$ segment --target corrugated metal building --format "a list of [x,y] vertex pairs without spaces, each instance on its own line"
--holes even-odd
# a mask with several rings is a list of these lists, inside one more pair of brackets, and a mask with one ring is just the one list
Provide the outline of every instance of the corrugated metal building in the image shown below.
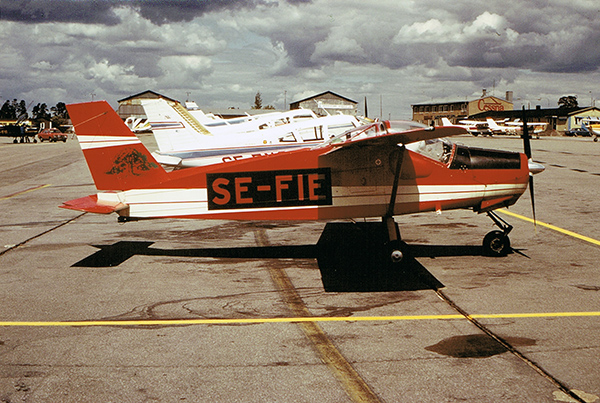
[[290,109],[311,109],[315,114],[323,116],[327,114],[327,112],[332,115],[341,113],[342,114],[356,116],[357,112],[357,102],[353,100],[334,93],[330,91],[328,91],[297,101],[290,103]]
[[136,118],[147,119],[145,113],[140,101],[142,99],[157,99],[161,98],[173,102],[178,102],[178,101],[153,91],[149,90],[118,100],[119,106],[117,112],[120,117],[124,120],[130,117]]

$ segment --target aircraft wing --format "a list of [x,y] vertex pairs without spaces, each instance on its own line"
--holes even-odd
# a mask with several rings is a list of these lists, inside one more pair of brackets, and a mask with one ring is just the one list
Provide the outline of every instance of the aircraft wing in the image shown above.
[[453,126],[449,127],[430,127],[405,131],[388,133],[375,136],[356,139],[338,143],[331,143],[336,149],[332,150],[333,152],[342,148],[355,147],[378,146],[393,146],[399,144],[408,144],[420,141],[439,138],[448,137],[465,134],[470,134],[467,130],[460,127]]

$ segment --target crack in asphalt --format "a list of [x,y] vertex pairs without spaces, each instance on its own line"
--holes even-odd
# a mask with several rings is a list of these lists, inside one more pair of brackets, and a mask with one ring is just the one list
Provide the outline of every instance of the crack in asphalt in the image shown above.
[[492,331],[461,308],[443,292],[439,290],[434,290],[438,297],[444,301],[456,311],[462,315],[474,325],[498,343],[508,351],[514,355],[552,383],[561,391],[571,398],[580,403],[585,403],[587,402],[572,391],[572,390],[563,383],[541,367],[540,365],[527,357],[512,345]]

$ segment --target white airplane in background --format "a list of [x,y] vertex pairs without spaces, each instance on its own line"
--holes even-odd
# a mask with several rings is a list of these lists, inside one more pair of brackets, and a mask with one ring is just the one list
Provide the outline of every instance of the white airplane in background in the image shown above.
[[[540,122],[528,122],[527,125],[529,128],[533,128],[533,134],[537,134],[545,130],[548,123]],[[518,130],[522,130],[523,124],[524,123],[519,120],[521,119],[515,119],[515,121],[510,122],[506,122],[506,124],[510,126],[514,126],[518,128]]]
[[589,117],[583,119],[581,125],[583,129],[588,131],[593,137],[594,135],[593,141],[597,143],[599,136],[600,138],[600,117]]
[[312,119],[317,117],[313,111],[305,109],[300,109],[283,112],[273,112],[252,116],[246,116],[237,118],[225,119],[210,114],[206,114],[193,103],[187,103],[187,108],[183,107],[180,103],[159,99],[141,100],[143,108],[154,131],[155,128],[163,129],[175,121],[185,121],[188,127],[205,134],[236,133],[248,132],[281,125],[301,120]]
[[451,126],[464,128],[471,134],[475,136],[482,135],[492,135],[487,122],[478,121],[470,120],[460,120],[458,124],[453,124],[448,118],[442,117],[442,126],[447,127]]
[[[284,150],[309,147],[349,130],[361,126],[362,122],[350,115],[340,115],[317,117],[311,111],[299,110],[270,114],[270,118],[251,120],[254,130],[247,130],[250,126],[244,122],[237,124],[217,126],[221,128],[215,133],[199,121],[181,105],[161,100],[143,100],[142,105],[150,123],[159,150],[153,154],[156,160],[161,164],[178,168],[192,167],[237,160],[250,157],[274,153]],[[308,118],[307,111],[314,117]]]
[[497,122],[490,118],[487,118],[486,120],[491,131],[495,134],[517,134],[517,132],[522,129],[521,128],[516,126],[511,126],[499,125]]

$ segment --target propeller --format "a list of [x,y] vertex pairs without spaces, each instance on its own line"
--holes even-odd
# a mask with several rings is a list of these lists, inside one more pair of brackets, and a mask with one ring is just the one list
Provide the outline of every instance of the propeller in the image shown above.
[[524,105],[522,118],[523,126],[522,135],[524,146],[524,152],[528,159],[529,175],[529,186],[533,217],[534,225],[538,225],[536,223],[535,200],[534,195],[534,184],[533,175],[543,171],[546,168],[541,164],[534,162],[532,158],[531,146],[529,132],[527,121],[527,115]]

